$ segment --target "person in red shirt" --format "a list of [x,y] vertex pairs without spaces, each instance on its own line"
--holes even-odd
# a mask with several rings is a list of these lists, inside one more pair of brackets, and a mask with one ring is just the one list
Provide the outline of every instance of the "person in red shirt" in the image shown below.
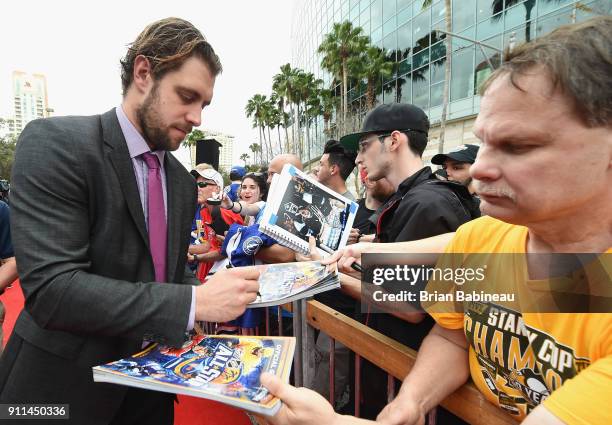
[[215,205],[211,205],[206,201],[214,195],[221,193],[223,189],[223,180],[221,174],[207,164],[202,163],[197,165],[190,173],[196,178],[198,190],[198,206],[192,227],[191,242],[188,251],[188,260],[196,270],[196,276],[203,283],[215,262],[223,257],[219,254],[222,242],[216,236],[223,236],[232,223],[243,224],[243,218],[238,214]]

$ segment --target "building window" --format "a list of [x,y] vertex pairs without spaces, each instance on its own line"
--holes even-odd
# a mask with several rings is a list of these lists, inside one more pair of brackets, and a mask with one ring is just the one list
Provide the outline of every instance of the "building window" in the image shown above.
[[542,36],[550,32],[558,26],[571,23],[572,17],[572,7],[568,7],[561,10],[555,13],[539,18],[537,24],[536,32],[538,37]]
[[394,79],[394,81],[384,84],[383,89],[383,100],[385,104],[392,103],[398,101],[398,100],[396,96],[397,95],[396,88],[396,82]]
[[383,0],[383,20],[386,21],[390,18],[393,17],[396,13],[396,0]]
[[477,24],[477,39],[480,40],[487,38],[502,32],[503,30],[503,17],[502,13],[499,13]]
[[434,107],[438,106],[442,104],[443,96],[443,90],[444,84],[445,83],[441,82],[440,83],[432,85],[431,88],[431,96],[430,107]]
[[412,8],[408,7],[405,9],[400,11],[397,15],[397,21],[398,25],[400,25],[409,21],[409,20],[412,16]]
[[452,24],[453,32],[460,32],[469,27],[475,24],[475,0],[463,0],[460,2],[453,2],[452,17]]
[[412,84],[413,104],[419,107],[424,110],[429,108],[429,66],[426,66],[416,70],[412,74]]
[[401,103],[412,103],[412,90],[411,77],[409,73],[398,78],[397,83],[397,97]]
[[[397,46],[396,33],[395,31],[384,38],[383,42],[383,46],[388,52],[393,53],[397,50]],[[396,58],[395,57],[391,59],[393,59],[395,62]]]
[[460,99],[473,95],[472,84],[473,79],[472,75],[474,67],[473,66],[473,48],[467,48],[460,51],[453,53],[451,64],[451,88],[450,97],[451,101]]
[[372,26],[373,28],[377,28],[383,24],[382,0],[376,0],[372,3],[371,8],[371,20]]

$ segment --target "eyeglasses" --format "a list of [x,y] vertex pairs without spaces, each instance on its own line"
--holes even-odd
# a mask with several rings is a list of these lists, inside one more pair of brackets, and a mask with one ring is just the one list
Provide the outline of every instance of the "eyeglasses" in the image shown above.
[[367,149],[370,144],[376,139],[382,143],[386,137],[390,137],[391,133],[387,133],[389,134],[378,135],[375,137],[370,137],[359,141],[358,146],[358,153],[363,154]]
[[246,174],[245,174],[244,178],[251,177],[253,177],[260,178],[264,176],[264,173],[260,172],[250,172]]
[[[409,129],[397,130],[390,133],[375,136],[376,140],[377,138],[382,144],[385,138],[390,136],[396,131],[406,134],[409,138],[408,132],[416,132],[421,133],[427,135],[427,132],[420,130],[412,129],[408,128]],[[366,151],[368,146],[374,141],[374,137],[371,137],[360,140],[358,146],[358,153],[362,154]]]
[[198,189],[199,188],[206,188],[208,186],[217,186],[217,184],[216,183],[202,182],[197,182]]

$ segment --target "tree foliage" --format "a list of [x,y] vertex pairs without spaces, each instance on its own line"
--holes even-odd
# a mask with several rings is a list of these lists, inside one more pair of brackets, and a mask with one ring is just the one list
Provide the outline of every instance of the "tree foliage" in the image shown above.
[[[11,171],[14,160],[17,139],[12,135],[7,135],[5,136],[0,136],[0,179],[6,180],[10,180]],[[7,125],[6,121],[0,118],[0,133],[5,131]]]

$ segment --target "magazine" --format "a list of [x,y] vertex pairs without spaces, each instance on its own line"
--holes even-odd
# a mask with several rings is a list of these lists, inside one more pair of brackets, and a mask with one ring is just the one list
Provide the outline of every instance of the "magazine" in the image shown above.
[[273,415],[280,409],[281,401],[270,394],[266,388],[260,385],[260,374],[265,371],[279,376],[283,381],[288,382],[295,346],[295,337],[253,336],[217,336],[195,335],[180,348],[169,347],[152,344],[143,351],[130,357],[93,368],[93,379],[97,382],[104,382],[210,399],[264,415]]
[[261,271],[259,281],[260,287],[257,299],[247,306],[250,308],[280,305],[300,299],[314,296],[316,294],[338,288],[340,287],[336,264],[326,266],[317,261],[310,261],[306,262],[300,262],[273,264],[258,266]]
[[260,224],[260,231],[274,238],[282,244],[304,254],[309,252],[308,238],[311,234],[316,240],[317,247],[323,246],[322,253],[334,251],[345,246],[359,205],[328,188],[290,164],[285,164],[279,178],[271,185],[267,202]]

